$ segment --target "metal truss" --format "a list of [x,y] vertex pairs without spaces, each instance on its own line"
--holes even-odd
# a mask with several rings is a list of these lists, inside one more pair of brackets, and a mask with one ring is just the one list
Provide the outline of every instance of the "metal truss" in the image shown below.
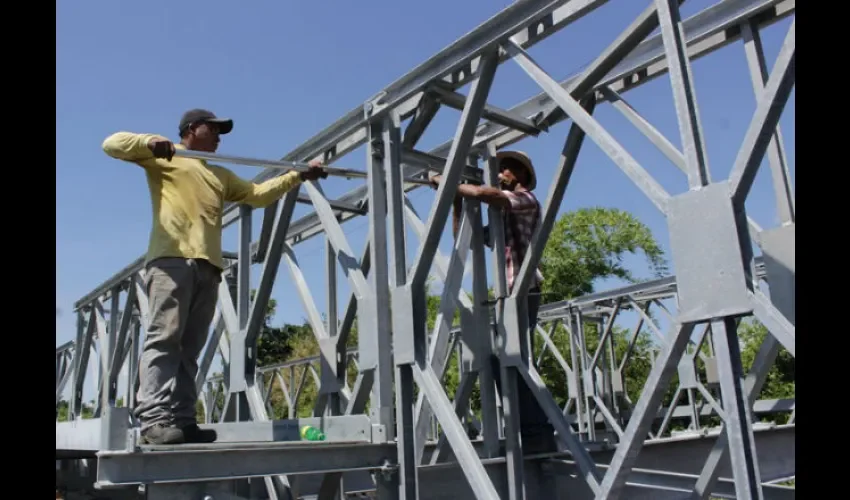
[[[207,446],[140,447],[132,418],[135,386],[129,383],[124,406],[117,406],[119,373],[126,366],[129,381],[135,381],[148,308],[141,257],[77,302],[78,327],[75,342],[57,348],[57,403],[70,380],[69,422],[57,422],[57,459],[96,459],[98,488],[144,487],[148,498],[182,498],[201,492],[215,498],[297,498],[299,478],[313,478],[312,490],[321,499],[339,498],[364,473],[378,498],[560,498],[566,483],[571,498],[630,498],[649,487],[655,496],[690,494],[692,498],[792,498],[795,490],[768,483],[794,474],[794,400],[757,400],[769,371],[782,348],[795,356],[795,205],[778,122],[795,82],[795,20],[771,69],[761,49],[759,30],[795,14],[795,0],[724,0],[682,21],[677,0],[655,0],[582,72],[559,83],[527,53],[534,46],[608,2],[601,0],[517,1],[285,156],[282,161],[303,162],[318,158],[331,165],[360,146],[366,146],[366,185],[330,201],[318,183],[308,182],[264,210],[260,239],[252,241],[252,209],[236,205],[225,208],[224,225],[238,224],[239,246],[228,258],[210,337],[199,364],[197,383],[208,424],[219,431],[219,442]],[[529,353],[524,300],[586,138],[598,145],[667,219],[675,276],[541,307],[537,332],[541,349]],[[487,214],[494,243],[492,251],[484,244],[484,207],[465,201],[459,232],[449,256],[437,249],[460,181],[473,175],[495,186],[495,152],[525,138],[542,134],[564,121],[571,122],[558,166],[545,198],[541,222],[512,291],[506,291],[500,219],[492,207]],[[727,180],[711,179],[690,66],[692,61],[736,42],[743,43],[758,104]],[[270,367],[256,366],[256,341],[282,263],[299,295],[320,351],[317,357]],[[688,191],[670,194],[593,118],[596,107],[606,102],[616,108],[687,177]],[[622,96],[630,90],[664,74],[669,76],[683,146],[680,150],[637,113]],[[629,351],[619,360],[612,346],[613,324],[626,312],[638,318],[630,340],[647,327],[658,349],[638,397],[630,397],[622,376],[631,360]],[[519,437],[517,382],[524,380],[557,430],[560,453],[525,456]],[[516,63],[544,92],[506,110],[486,104],[499,65]],[[747,217],[744,203],[765,155],[773,175],[780,226],[764,230]],[[321,234],[326,237],[327,279],[324,317],[299,266],[295,250],[301,242]],[[415,146],[442,104],[461,111],[454,138],[429,152]],[[755,317],[770,330],[748,374],[743,371],[736,330],[744,317]],[[444,173],[429,213],[419,215],[407,198],[429,171]],[[568,396],[558,401],[538,371],[543,356],[552,356],[564,374]],[[342,223],[363,215],[370,221],[366,246],[356,254],[342,230]],[[443,282],[440,309],[432,332],[426,326],[426,288],[429,275]],[[84,379],[92,367],[98,384],[92,419],[82,419]],[[454,352],[460,359],[457,392],[448,395],[441,382]],[[311,382],[318,392],[310,417],[298,417],[299,393]],[[754,423],[754,414],[790,412],[789,424],[765,429]],[[324,428],[328,442],[299,442],[296,430],[306,423]],[[268,399],[275,383],[286,397],[286,415],[274,416]],[[336,286],[340,269],[352,290],[341,309]],[[313,205],[311,214],[293,221],[294,206],[299,202]],[[207,376],[217,356],[225,367],[222,377]],[[569,355],[559,351],[553,338],[568,335]],[[501,359],[501,374],[488,369],[491,354]],[[461,289],[465,271],[472,275],[472,293]],[[480,394],[477,414],[470,411],[475,384]],[[667,332],[652,316],[655,309],[668,319]],[[280,169],[267,169],[255,181],[279,175]],[[357,350],[346,347],[356,323]],[[261,269],[258,283],[250,282],[253,265]],[[349,363],[356,363],[356,378],[348,379]],[[497,392],[493,375],[501,377],[502,393]],[[487,252],[492,260],[492,278],[487,274]],[[674,374],[679,379],[666,405]],[[498,300],[488,298],[488,282]]]

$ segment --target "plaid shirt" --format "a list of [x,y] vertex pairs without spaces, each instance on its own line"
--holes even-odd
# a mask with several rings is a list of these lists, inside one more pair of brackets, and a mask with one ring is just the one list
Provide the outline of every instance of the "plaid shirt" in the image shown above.
[[[503,194],[507,196],[510,201],[510,206],[503,211],[503,223],[505,239],[505,249],[506,275],[508,291],[512,290],[514,281],[518,275],[534,232],[540,220],[541,208],[534,194],[529,191],[520,191],[516,192],[503,190]],[[539,286],[543,280],[543,276],[539,269],[536,269],[529,290]]]

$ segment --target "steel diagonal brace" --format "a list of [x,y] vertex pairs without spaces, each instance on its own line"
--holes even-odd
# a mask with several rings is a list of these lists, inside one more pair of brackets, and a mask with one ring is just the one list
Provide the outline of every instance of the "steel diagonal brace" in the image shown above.
[[457,418],[452,404],[448,399],[434,371],[427,365],[423,367],[415,364],[413,368],[413,373],[419,386],[431,403],[438,420],[442,427],[447,440],[454,452],[457,461],[478,500],[498,500],[500,497],[477,454],[472,446],[464,429]]
[[504,47],[517,63],[565,112],[611,159],[634,183],[663,214],[667,214],[667,206],[669,195],[664,189],[597,121],[564,89],[550,76],[546,73],[514,42],[510,40],[505,43]]
[[[358,307],[356,290],[350,292],[337,338],[338,349],[342,349],[347,343],[351,329],[356,318]],[[360,264],[360,270],[364,277],[368,278],[371,266],[371,258],[370,251],[371,241],[367,238],[361,253]]]
[[251,253],[253,262],[264,262],[267,255],[273,229],[276,221],[280,203],[280,200],[276,200],[264,209],[263,218],[261,226],[261,231],[256,246],[252,244]]
[[106,344],[106,338],[111,332],[107,332],[107,324],[104,316],[104,312],[102,304],[100,300],[93,301],[93,316],[95,324],[95,336],[100,344],[100,364],[104,374],[108,372],[108,358],[109,354],[108,350],[104,348]]
[[516,367],[548,418],[558,433],[558,436],[573,456],[579,469],[588,485],[593,492],[598,494],[600,487],[601,476],[590,454],[573,431],[562,411],[547,388],[544,382],[535,368],[524,363],[522,367]]
[[[760,473],[752,421],[751,405],[740,354],[740,342],[736,330],[737,326],[735,318],[727,317],[711,321],[712,329],[716,350],[723,406],[723,413],[717,412],[723,421],[724,433],[729,441],[730,462],[737,495],[743,498],[763,498]],[[711,400],[709,395],[708,400],[716,410],[717,403]]]
[[488,95],[494,78],[498,63],[498,48],[494,47],[484,55],[478,69],[478,78],[473,82],[469,97],[463,110],[447,160],[447,167],[441,183],[437,189],[436,202],[432,209],[426,224],[426,233],[421,242],[407,281],[414,287],[424,286],[446,219],[447,220],[463,169]]
[[[430,347],[429,356],[432,360],[436,357],[442,357],[448,346],[448,334],[453,322],[454,313],[457,307],[457,295],[464,293],[461,288],[463,275],[458,268],[465,264],[469,250],[469,244],[471,237],[471,227],[468,219],[464,218],[461,224],[461,234],[456,243],[444,279],[444,288],[434,330],[432,334],[433,340]],[[435,372],[439,373],[444,370],[435,368]]]
[[[431,337],[431,343],[429,347],[429,357],[431,366],[436,374],[441,378],[448,364],[446,356],[449,351],[449,332],[456,307],[456,302],[454,298],[463,293],[461,287],[463,274],[459,271],[467,259],[467,255],[472,234],[472,229],[469,219],[464,216],[461,222],[460,229],[445,276],[445,283],[436,322]],[[417,463],[421,463],[424,446],[431,414],[430,406],[424,398],[424,393],[419,393],[416,404],[415,415],[417,424],[415,441]],[[467,315],[472,313],[468,310]]]
[[[761,391],[769,373],[780,351],[780,345],[773,336],[767,334],[754,360],[751,368],[744,382],[747,400],[747,404],[753,405]],[[726,432],[720,432],[693,490],[691,500],[705,499],[715,487],[718,477],[720,464],[728,451],[728,436]]]
[[670,342],[662,351],[654,363],[639,399],[636,404],[623,436],[610,462],[609,467],[596,494],[596,498],[619,498],[625,486],[629,474],[636,461],[640,449],[656,415],[656,410],[662,402],[666,390],[693,332],[695,326],[692,322],[680,326],[674,323],[671,329]]
[[729,177],[730,193],[736,206],[742,206],[755,179],[758,168],[773,137],[778,123],[795,83],[795,58],[796,54],[795,33],[795,19],[791,24],[770,77],[759,97],[758,105],[737,156],[731,173]]
[[[617,92],[607,85],[601,87],[600,91],[603,97],[628,120],[663,154],[681,171],[687,175],[688,170],[685,157],[665,136],[647,121]],[[760,227],[748,214],[747,220],[751,237],[756,238],[761,231]]]
[[[335,350],[337,353],[346,352],[346,347],[350,332],[357,315],[358,304],[357,303],[356,292],[350,292],[342,322],[337,334],[334,338],[335,342]],[[361,254],[360,267],[364,277],[368,278],[371,263],[370,250],[370,241],[367,237],[364,248]],[[356,407],[350,403],[357,400],[342,387],[343,398],[346,400],[344,413],[347,415],[359,413],[363,411],[363,407]],[[324,411],[324,405],[316,406],[316,411]],[[367,392],[370,388],[366,388]]]
[[213,326],[213,332],[207,344],[200,362],[198,371],[195,379],[196,391],[200,393],[207,378],[208,372],[217,351],[220,354],[224,370],[227,371],[229,362],[229,347],[228,343],[229,339],[224,335],[225,329],[220,309],[217,308],[211,323]]
[[565,374],[567,379],[567,384],[569,391],[569,397],[574,399],[576,392],[577,384],[576,375],[564,358],[557,346],[552,339],[557,328],[560,324],[560,320],[556,320],[553,324],[550,332],[546,332],[542,326],[537,325],[536,332],[541,336],[544,341],[544,348],[548,347],[552,355]]
[[[768,146],[768,156],[774,183],[778,216],[783,224],[792,223],[796,220],[795,198],[782,135],[778,125]],[[741,23],[741,33],[749,66],[753,89],[757,99],[761,96],[764,90],[764,86],[769,76],[758,25],[753,19]]]
[[[498,108],[490,105],[486,105],[482,113],[482,117],[494,123],[500,124],[536,137],[542,130],[536,126],[533,121],[524,117],[503,109]],[[465,104],[466,97],[450,89],[446,84],[439,82],[429,87],[427,95],[433,94],[441,102],[455,109],[462,110]]]
[[[435,254],[434,265],[433,271],[437,278],[446,283],[448,279],[451,263],[438,249]],[[412,227],[417,236],[421,238],[425,231],[424,225],[409,205],[409,201],[406,199],[405,214]],[[473,303],[463,289],[458,289],[456,299],[460,306],[461,315],[465,316],[473,314]],[[432,356],[438,354],[442,356],[445,354],[445,350],[435,350],[432,346],[431,350]]]
[[288,245],[284,245],[283,249],[283,253],[298,294],[303,306],[317,342],[321,345],[323,340],[328,338],[328,334],[325,328],[323,319],[310,292],[308,283],[301,270],[300,266],[292,248]]
[[125,346],[127,335],[131,322],[136,300],[136,288],[131,285],[128,289],[128,293],[125,304],[124,310],[121,316],[121,321],[111,358],[111,364],[109,374],[109,383],[110,391],[117,390],[117,379],[126,357],[126,350]]
[[234,307],[232,298],[229,287],[226,280],[222,280],[219,284],[218,301],[218,306],[221,313],[221,318],[224,323],[226,331],[228,336],[232,336],[234,333],[239,331],[239,325],[235,307]]
[[[284,245],[284,252],[285,258],[300,299],[307,314],[308,320],[320,349],[322,357],[326,359],[329,363],[336,359],[337,355],[337,337],[330,337],[326,329],[321,315],[311,294],[306,280],[302,273],[292,248],[288,245]],[[323,391],[337,392],[339,388],[336,384],[332,387],[324,387],[319,383],[316,387],[321,387]]]
[[[424,236],[426,231],[425,225],[407,197],[405,197],[404,215],[406,219],[411,225],[417,237],[421,240]],[[434,272],[440,280],[445,282],[447,278],[448,260],[438,248],[435,254],[434,263],[436,267]],[[458,297],[464,307],[471,310],[472,304],[466,295],[461,294]],[[471,266],[468,260],[464,266],[463,273],[465,277],[471,270]]]
[[357,262],[339,223],[334,215],[333,211],[325,197],[314,182],[310,181],[303,184],[306,189],[321,220],[331,244],[336,252],[338,260],[353,289],[356,293],[359,301],[370,298],[371,292],[368,284]]
[[[115,407],[118,385],[118,377],[126,359],[126,355],[130,347],[131,339],[127,339],[127,333],[132,323],[132,302],[128,300],[129,310],[125,306],[124,315],[119,310],[117,294],[113,296],[110,315],[109,330],[109,341],[101,347],[110,352],[107,361],[109,369],[102,373],[103,390],[100,395],[99,407],[105,410]],[[126,326],[118,326],[118,315],[122,316],[122,324],[126,323]]]
[[[222,320],[229,339],[240,338],[239,317],[234,306],[227,280],[222,280],[219,285],[218,302]],[[225,407],[230,403],[230,395],[238,393],[243,391],[251,414],[254,419],[262,421],[269,419],[265,407],[260,389],[256,386],[252,371],[252,376],[248,377],[243,375],[242,379],[244,384],[242,388],[234,391],[234,387],[228,387],[228,395],[225,401]],[[228,366],[232,369],[233,365],[239,362],[235,357],[228,356],[229,360]],[[288,488],[288,480],[282,476],[278,480],[284,488]],[[226,337],[222,335],[220,342]],[[267,483],[273,479],[267,478]],[[227,412],[222,414],[223,419]],[[246,360],[242,360],[243,366]],[[268,487],[272,489],[270,482]]]
[[95,335],[98,341],[99,365],[100,370],[98,379],[97,392],[93,414],[95,418],[99,417],[104,406],[103,402],[106,388],[104,382],[109,373],[109,357],[111,353],[109,347],[108,338],[115,332],[108,332],[107,325],[104,315],[103,305],[100,300],[93,301],[93,308],[96,327],[95,331]]
[[701,126],[687,50],[681,23],[679,8],[675,0],[654,0],[658,10],[658,16],[661,26],[661,33],[669,71],[669,75],[684,153],[686,160],[688,182],[691,190],[711,183],[703,131]]
[[795,325],[788,320],[765,295],[762,291],[757,290],[750,293],[750,298],[752,302],[754,316],[767,328],[769,332],[792,356],[796,356],[795,343]]
[[85,380],[86,372],[88,368],[95,327],[95,313],[92,307],[89,313],[89,320],[85,322],[82,310],[78,313],[78,335],[75,343],[75,347],[73,363],[74,376],[72,399],[70,407],[74,417],[79,417],[81,413],[83,386]]
[[414,113],[413,117],[405,130],[402,141],[403,148],[412,148],[416,145],[435,116],[441,107],[440,103],[436,101],[432,95],[428,94],[423,94],[418,103]]
[[250,310],[246,331],[246,346],[254,346],[266,316],[266,311],[271,294],[278,271],[283,248],[290,223],[298,196],[298,189],[294,189],[286,194],[282,203],[278,204],[277,211],[273,226],[271,237],[269,242],[260,280],[253,303]]
[[605,325],[601,336],[598,341],[598,346],[589,364],[589,368],[595,370],[599,361],[601,355],[605,348],[605,344],[612,335],[613,333],[613,328],[615,320],[622,306],[622,300],[617,300],[613,310],[610,314],[608,320]]
[[[659,25],[656,4],[651,4],[601,53],[583,73],[581,77],[570,84],[566,91],[576,100],[582,99],[586,94],[627,56],[634,51],[635,47],[650,35]],[[564,112],[560,107],[553,107],[538,120],[536,124],[550,126],[556,122]],[[686,0],[678,0],[678,4],[682,4]]]
[[[452,402],[456,416],[460,419],[466,414],[469,408],[469,401],[472,394],[475,383],[479,377],[479,371],[469,371],[463,373],[456,389]],[[446,437],[444,433],[439,438],[433,453],[429,461],[432,466],[444,460],[449,452],[446,446]]]
[[56,404],[58,405],[65,387],[73,372],[72,358],[73,354],[67,351],[61,354],[62,358],[60,362],[61,363],[60,368],[61,370],[58,375],[58,379],[56,385]]

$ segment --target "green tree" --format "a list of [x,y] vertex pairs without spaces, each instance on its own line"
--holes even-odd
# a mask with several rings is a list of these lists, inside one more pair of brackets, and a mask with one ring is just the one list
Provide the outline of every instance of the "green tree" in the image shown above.
[[594,207],[581,209],[563,214],[555,223],[544,250],[540,265],[545,278],[542,288],[546,302],[558,301],[593,293],[595,282],[599,279],[615,277],[632,282],[638,281],[633,271],[625,267],[622,259],[628,254],[644,253],[654,277],[663,276],[668,270],[663,251],[649,228],[629,213],[617,209]]
[[[56,408],[56,421],[69,421],[69,402],[61,398]],[[94,402],[93,400],[88,403],[83,403],[82,406],[80,418],[89,419],[93,417],[94,407]]]
[[[277,300],[269,298],[263,322],[257,341],[257,360],[258,366],[265,366],[276,363],[289,358],[292,348],[289,342],[289,338],[296,333],[297,327],[293,325],[284,325],[281,327],[274,327],[270,324],[276,314]],[[251,290],[251,297],[252,302],[255,300],[256,290]]]

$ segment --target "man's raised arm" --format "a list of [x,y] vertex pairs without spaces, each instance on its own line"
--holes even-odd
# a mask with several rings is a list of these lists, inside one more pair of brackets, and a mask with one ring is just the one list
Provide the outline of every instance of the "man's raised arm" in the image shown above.
[[[102,148],[105,153],[111,157],[122,160],[132,162],[137,162],[151,159],[155,157],[166,157],[173,156],[173,146],[168,139],[156,134],[141,134],[126,132],[118,132],[106,138],[102,144]],[[169,150],[155,155],[156,148]]]
[[318,162],[311,162],[309,170],[304,172],[292,171],[259,184],[252,183],[239,177],[231,171],[222,167],[226,181],[225,190],[225,201],[246,204],[256,208],[262,208],[274,202],[291,190],[298,187],[304,181],[327,177],[327,174]]
[[[457,190],[457,196],[464,198],[473,199],[502,208],[511,208],[511,201],[501,189],[494,187],[484,185],[460,184]],[[442,180],[442,176],[438,174],[428,177],[433,188],[436,189]]]

